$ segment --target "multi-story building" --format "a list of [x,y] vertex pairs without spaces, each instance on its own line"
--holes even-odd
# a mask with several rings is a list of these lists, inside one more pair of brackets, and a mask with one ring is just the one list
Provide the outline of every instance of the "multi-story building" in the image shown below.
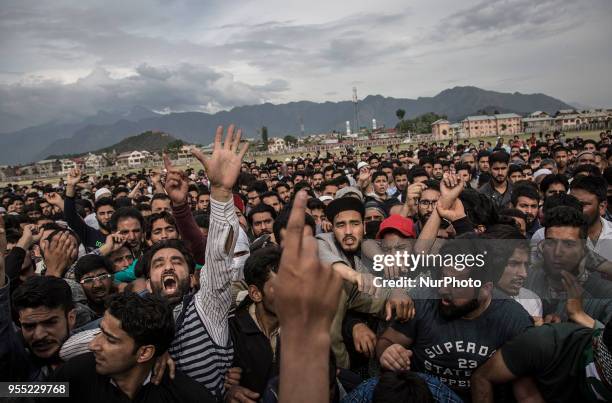
[[49,159],[45,160],[38,161],[35,165],[36,165],[36,169],[39,174],[43,176],[50,175],[60,172],[62,169],[62,162],[58,159]]
[[462,121],[462,128],[464,133],[469,137],[484,137],[495,136],[514,135],[522,132],[522,119],[520,115],[513,113],[506,114],[484,115],[469,116]]
[[283,138],[271,138],[268,144],[268,151],[274,153],[286,150],[286,144]]
[[147,151],[134,151],[122,153],[117,156],[116,165],[131,167],[139,166],[144,163],[147,159],[151,157],[151,154]]
[[522,119],[523,131],[525,133],[544,133],[551,132],[556,130],[555,119],[551,117],[546,113],[541,111],[537,111],[530,114],[529,116]]

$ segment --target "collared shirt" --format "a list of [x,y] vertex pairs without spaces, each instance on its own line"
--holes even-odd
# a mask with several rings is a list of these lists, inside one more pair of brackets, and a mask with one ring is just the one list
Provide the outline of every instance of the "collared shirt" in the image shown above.
[[596,253],[610,261],[612,261],[612,222],[600,217],[600,221],[602,225],[602,229],[598,238],[594,243],[590,238],[587,238],[587,246]]
[[505,208],[510,202],[513,188],[511,182],[507,179],[506,181],[507,185],[506,190],[503,194],[497,191],[493,184],[493,180],[486,184],[482,186],[478,191],[490,197],[496,207],[499,209]]

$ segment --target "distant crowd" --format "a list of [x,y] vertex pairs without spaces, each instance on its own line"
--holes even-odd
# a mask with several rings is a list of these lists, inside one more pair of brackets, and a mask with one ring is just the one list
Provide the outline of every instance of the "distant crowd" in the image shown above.
[[[80,402],[514,402],[612,402],[612,133],[601,132],[598,139],[567,138],[562,132],[500,138],[495,142],[465,140],[409,145],[407,149],[389,147],[385,153],[347,148],[341,151],[296,155],[283,160],[245,161],[248,144],[241,141],[240,129],[218,127],[212,155],[192,150],[202,169],[180,170],[164,155],[164,169],[88,176],[74,168],[57,183],[8,184],[1,191],[0,220],[0,382],[69,382],[69,396],[57,400]],[[481,270],[449,263],[421,264],[408,270],[394,263],[375,268],[376,257],[400,252],[485,257]],[[455,279],[471,286],[409,287],[388,285],[401,278]],[[57,398],[31,396],[30,402]]]

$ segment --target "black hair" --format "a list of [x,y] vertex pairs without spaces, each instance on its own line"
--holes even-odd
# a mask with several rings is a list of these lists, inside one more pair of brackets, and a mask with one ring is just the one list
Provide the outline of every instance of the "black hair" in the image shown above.
[[83,276],[95,270],[101,269],[105,269],[109,274],[113,274],[114,270],[113,263],[106,257],[94,254],[88,254],[81,257],[76,263],[74,268],[74,272],[77,282],[81,280]]
[[263,199],[269,197],[276,197],[281,204],[283,204],[283,202],[278,194],[279,193],[277,193],[273,191],[269,191],[262,193],[260,196],[260,198],[263,204]]
[[440,192],[440,182],[437,180],[433,179],[429,179],[423,182],[427,187],[425,190],[435,190],[439,192]]
[[501,163],[508,164],[510,159],[510,157],[508,153],[502,150],[498,151],[496,151],[491,154],[489,159],[489,163],[491,166],[495,163]]
[[[284,208],[276,218],[273,225],[273,232],[275,236],[276,241],[280,244],[281,240],[281,235],[280,233],[281,229],[286,229],[287,227],[290,214],[290,208]],[[316,235],[316,224],[313,217],[309,214],[305,214],[305,225],[309,226],[311,227],[313,236]],[[318,200],[317,198],[312,200]],[[286,207],[291,207],[290,205]]]
[[482,225],[487,227],[496,223],[498,219],[498,215],[495,206],[489,197],[473,189],[465,189],[460,193],[459,198],[462,202],[467,216],[474,225]]
[[478,152],[477,157],[477,161],[485,157],[488,157],[492,154],[488,151],[486,150],[482,150]]
[[414,183],[414,178],[421,176],[429,177],[428,173],[426,172],[424,168],[414,166],[408,173],[408,179],[410,183]]
[[263,292],[264,284],[269,279],[271,271],[272,272],[277,274],[281,258],[281,250],[278,246],[273,245],[258,249],[251,253],[245,262],[244,267],[244,278],[247,285],[254,285],[258,288],[260,292]]
[[502,217],[512,217],[522,219],[526,222],[527,222],[527,218],[526,214],[522,211],[518,209],[514,208],[506,208],[498,212],[501,220]]
[[553,227],[573,227],[580,228],[580,237],[585,240],[588,228],[587,221],[583,213],[571,207],[563,206],[558,206],[546,211],[545,211],[543,224],[546,229]]
[[544,213],[549,210],[556,207],[561,206],[565,206],[573,208],[577,211],[582,212],[582,205],[580,201],[574,196],[566,193],[562,193],[553,195],[545,199],[542,209]]
[[127,193],[129,194],[130,192],[128,188],[124,186],[119,186],[115,188],[112,193],[114,195],[112,196],[116,196],[120,193]]
[[580,176],[575,178],[572,182],[570,186],[571,190],[583,190],[596,196],[599,202],[600,203],[607,200],[607,191],[608,185],[606,181],[603,177],[599,176]]
[[402,402],[403,403],[433,403],[435,400],[425,380],[419,376],[416,372],[404,371],[389,371],[382,373],[372,395],[372,403]]
[[150,214],[146,219],[146,240],[150,240],[152,232],[153,224],[158,220],[163,220],[172,226],[178,231],[178,227],[177,226],[176,221],[173,215],[166,211],[161,211],[161,212]]
[[110,206],[116,209],[116,205],[113,199],[109,197],[103,197],[95,201],[94,207],[94,211],[97,212],[99,208],[100,208],[104,206]]
[[371,182],[374,183],[378,177],[384,177],[387,181],[388,183],[388,178],[386,173],[381,170],[378,170],[373,173],[371,177]]
[[472,169],[470,165],[466,163],[459,163],[455,165],[455,170],[457,173],[462,170],[467,170],[469,174],[470,172],[471,174]]
[[518,164],[512,164],[509,166],[508,175],[509,176],[514,173],[517,172],[521,173],[522,176],[523,172],[523,166]]
[[567,191],[569,187],[569,183],[565,175],[559,174],[549,174],[544,177],[540,184],[540,190],[542,194],[546,194],[547,190],[549,189],[552,184],[558,183],[562,184]]
[[171,200],[169,196],[167,194],[161,193],[155,193],[151,199],[151,204],[156,200],[160,200],[169,201]]
[[541,198],[540,194],[535,185],[522,184],[514,187],[511,196],[511,201],[512,205],[516,207],[519,197],[525,197],[540,202]]
[[140,346],[153,345],[155,348],[155,357],[159,356],[167,351],[171,344],[175,333],[175,326],[173,312],[168,303],[160,297],[151,294],[142,296],[132,292],[124,292],[112,296],[108,306],[108,313],[120,321],[122,330],[126,332],[135,342],[134,354]]
[[320,209],[324,211],[326,207],[324,203],[317,198],[311,198],[307,200],[307,208],[310,210]]
[[278,193],[279,186],[280,187],[284,187],[288,190],[290,190],[290,186],[285,182],[283,181],[279,181],[274,187],[277,193]]
[[515,250],[520,249],[529,252],[529,244],[516,225],[512,224],[496,224],[487,228],[485,232],[480,235],[485,252],[485,266],[479,270],[490,271],[497,277],[492,278],[495,284],[500,280],[511,256],[514,254]]
[[14,315],[18,318],[19,311],[28,308],[46,307],[51,309],[62,308],[66,314],[74,308],[71,289],[67,282],[63,279],[51,276],[32,276],[20,285],[13,293],[11,297],[13,306]]
[[589,164],[584,164],[576,167],[573,172],[574,178],[576,178],[581,174],[596,176],[601,176],[601,172],[599,168],[595,165]]
[[117,232],[117,226],[119,221],[124,219],[131,218],[138,220],[142,230],[145,226],[144,223],[144,219],[142,215],[138,209],[131,207],[121,207],[114,212],[111,218],[110,222],[111,232]]
[[342,185],[350,186],[350,182],[346,175],[342,175],[334,179],[334,181],[338,186],[339,187]]
[[179,251],[183,255],[188,266],[189,272],[192,275],[195,271],[195,262],[191,253],[182,240],[174,239],[167,240],[163,240],[156,243],[148,249],[139,261],[142,261],[141,273],[145,278],[149,278],[151,261],[153,257],[159,250],[166,249],[174,249]]
[[393,171],[393,177],[403,175],[408,175],[408,170],[407,172],[406,168],[400,166],[400,167],[395,168]]
[[208,229],[210,224],[210,216],[206,214],[198,214],[194,216],[194,218],[198,227]]
[[250,210],[247,216],[247,218],[249,225],[252,225],[253,216],[256,214],[260,213],[264,213],[266,212],[270,213],[272,218],[276,220],[276,213],[274,209],[270,206],[262,202],[257,205]]
[[267,184],[263,181],[256,181],[252,183],[251,183],[247,189],[247,192],[251,192],[254,191],[261,195],[263,193],[267,192],[268,190]]

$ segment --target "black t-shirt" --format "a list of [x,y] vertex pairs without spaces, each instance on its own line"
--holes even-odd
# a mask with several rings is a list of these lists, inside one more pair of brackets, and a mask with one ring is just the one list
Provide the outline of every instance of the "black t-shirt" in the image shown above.
[[111,381],[109,377],[97,374],[95,368],[95,360],[93,352],[76,357],[57,369],[48,381],[69,382],[70,398],[56,398],[51,400],[64,403],[71,402],[79,403],[84,402],[93,403],[98,402],[102,403],[113,402],[155,402],[164,403],[175,402],[215,402],[214,398],[206,388],[177,370],[175,378],[171,381],[166,372],[160,385],[155,385],[150,382],[142,386],[132,401],[117,387]]
[[557,324],[548,324],[530,329],[506,344],[501,349],[502,356],[507,367],[515,376],[532,376],[536,381],[540,391],[546,401],[555,402],[570,402],[582,400],[580,394],[580,387],[585,381],[585,370],[583,356],[584,350],[592,340],[593,330],[573,323],[561,323]]
[[410,348],[413,352],[410,369],[429,373],[437,377],[458,393],[469,398],[470,386],[470,378],[474,370],[488,359],[500,346],[533,325],[528,313],[515,300],[505,299],[493,299],[487,309],[477,318],[470,320],[462,319],[446,320],[438,309],[439,299],[414,299],[416,313],[415,317],[406,323],[394,322],[391,327],[407,336],[413,341]]

